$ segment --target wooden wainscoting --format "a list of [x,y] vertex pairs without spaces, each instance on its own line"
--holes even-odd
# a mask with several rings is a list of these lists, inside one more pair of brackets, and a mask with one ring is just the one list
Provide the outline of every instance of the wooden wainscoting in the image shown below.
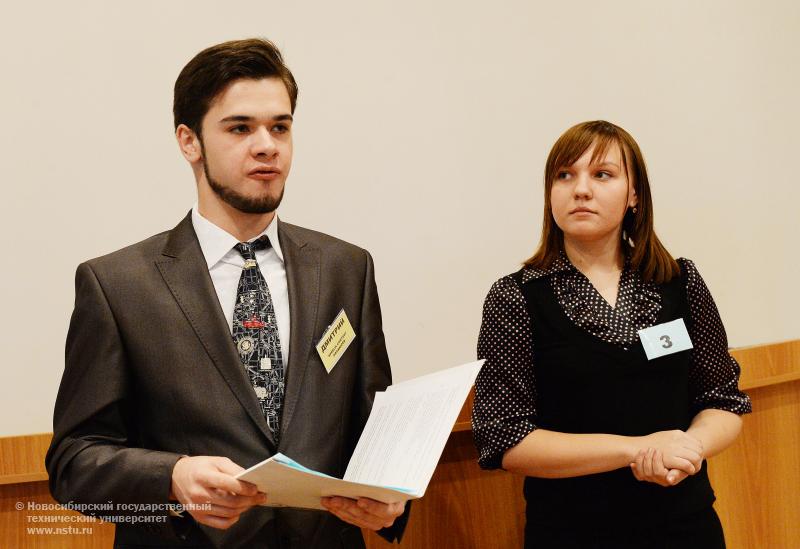
[[[788,342],[737,349],[731,352],[742,365],[741,385],[753,399],[754,413],[744,417],[743,433],[733,446],[710,461],[709,471],[718,499],[716,506],[722,520],[730,549],[800,549],[800,339]],[[469,422],[470,398],[458,419],[424,498],[414,503],[410,522],[401,546],[410,549],[499,549],[521,547],[524,527],[524,506],[521,477],[498,471],[479,470]],[[113,525],[88,522],[37,522],[36,516],[78,516],[75,512],[44,510],[36,506],[54,504],[48,491],[43,461],[51,434],[0,438],[0,548],[110,548],[113,543]],[[369,549],[391,547],[388,543],[369,531],[366,538]],[[27,528],[48,527],[73,528],[70,534],[43,534]]]
[[[724,525],[728,549],[800,549],[800,339],[786,342],[732,350],[732,354],[742,366],[740,385],[752,397],[754,412],[745,416],[742,434],[730,448],[710,460],[709,472],[718,500],[715,506]],[[521,494],[523,478],[506,473],[481,471],[477,466],[477,452],[472,446],[469,418],[471,399],[464,407],[424,498],[413,506],[411,519],[401,546],[416,549],[516,548],[522,546],[524,527],[524,501]],[[387,548],[391,545],[370,532],[366,538],[370,549]]]
[[[48,476],[44,467],[44,457],[52,436],[48,433],[24,436],[0,438],[0,548],[26,548],[39,549],[62,548],[103,549],[113,547],[114,526],[85,517],[75,512],[54,507],[55,502],[50,495],[47,483]],[[48,532],[46,528],[54,529]]]
[[710,460],[709,474],[718,499],[715,506],[722,520],[729,547],[733,549],[800,549],[800,339],[777,344],[751,347],[734,350],[732,354],[742,366],[740,385],[751,396],[754,412],[743,417],[743,432],[731,448]]

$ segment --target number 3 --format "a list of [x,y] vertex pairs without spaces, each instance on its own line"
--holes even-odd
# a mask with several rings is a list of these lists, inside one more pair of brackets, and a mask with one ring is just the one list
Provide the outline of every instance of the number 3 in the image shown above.
[[664,335],[659,338],[659,339],[664,342],[662,346],[663,348],[667,349],[671,347],[672,347],[673,343],[671,341],[669,336],[668,335]]

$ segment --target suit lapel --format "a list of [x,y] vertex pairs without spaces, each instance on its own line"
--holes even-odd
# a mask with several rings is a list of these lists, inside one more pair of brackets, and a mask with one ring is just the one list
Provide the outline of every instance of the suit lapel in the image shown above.
[[314,351],[319,300],[321,271],[320,264],[320,250],[312,244],[307,243],[293,226],[279,221],[278,233],[285,260],[290,310],[290,324],[289,361],[286,372],[285,399],[281,422],[281,440],[292,432],[288,429],[299,398],[309,360],[310,353]]
[[201,249],[192,225],[190,212],[170,233],[161,257],[156,264],[171,292],[215,366],[234,394],[258,427],[274,446],[274,441],[260,408],[252,386],[243,368],[231,336],[230,330],[221,308]]

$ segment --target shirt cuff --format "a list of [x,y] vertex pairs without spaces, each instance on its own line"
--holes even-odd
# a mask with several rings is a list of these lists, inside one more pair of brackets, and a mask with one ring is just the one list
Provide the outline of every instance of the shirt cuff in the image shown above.
[[515,446],[523,439],[537,428],[531,416],[497,419],[492,422],[473,427],[473,435],[479,451],[479,466],[484,469],[495,469],[502,468],[502,459],[506,451]]

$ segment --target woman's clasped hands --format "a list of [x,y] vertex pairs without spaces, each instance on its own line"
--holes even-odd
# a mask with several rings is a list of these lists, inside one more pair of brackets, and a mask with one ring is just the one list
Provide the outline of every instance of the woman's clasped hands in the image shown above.
[[630,465],[632,471],[637,480],[651,482],[667,487],[676,485],[689,476],[695,474],[700,471],[704,457],[703,445],[700,440],[681,430],[658,431],[640,438],[641,448]]

